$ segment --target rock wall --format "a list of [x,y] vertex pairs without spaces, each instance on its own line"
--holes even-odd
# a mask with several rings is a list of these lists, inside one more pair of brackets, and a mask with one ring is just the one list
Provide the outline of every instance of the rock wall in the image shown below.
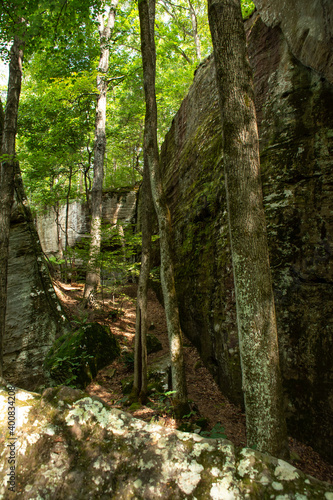
[[4,340],[4,376],[6,380],[20,387],[33,390],[48,383],[48,375],[43,366],[45,357],[57,337],[67,331],[68,325],[60,304],[55,293],[41,249],[30,211],[25,205],[24,200],[16,198],[12,212],[9,245],[9,258],[7,296],[6,325]]
[[280,26],[292,52],[303,64],[314,69],[324,76],[331,83],[333,83],[333,8],[331,0],[255,0],[255,4],[263,20],[267,26],[273,27]]
[[[47,256],[54,255],[61,258],[65,245],[66,205],[59,206],[58,214],[53,207],[44,214],[37,216],[37,229],[43,250]],[[112,224],[123,223],[129,223],[135,221],[136,206],[137,200],[137,189],[130,190],[125,188],[123,189],[103,192],[103,219],[107,222]],[[89,232],[90,221],[89,216],[89,208],[87,204],[79,201],[74,201],[69,204],[68,219],[68,243],[70,247],[74,247],[77,243],[87,236]]]
[[88,397],[82,391],[63,387],[56,389],[47,389],[42,396],[20,390],[15,393],[16,411],[16,427],[10,438],[8,432],[8,392],[0,387],[0,432],[5,438],[5,444],[0,451],[0,496],[4,499],[20,498],[24,500],[33,499],[113,499],[178,500],[187,498],[211,500],[262,499],[304,499],[333,500],[333,488],[330,484],[318,481],[283,461],[247,448],[236,450],[230,441],[222,439],[206,439],[196,434],[181,432],[155,424],[148,424],[119,410],[106,407],[99,400]]
[[[332,164],[333,112],[333,86],[315,71],[305,66],[294,57],[281,30],[267,27],[256,13],[247,24],[249,52],[255,80],[257,115],[260,132],[262,176],[277,313],[281,364],[285,388],[289,432],[311,444],[333,461],[332,441],[333,435],[333,270],[332,250],[333,230]],[[177,288],[183,332],[192,340],[223,391],[235,402],[242,402],[241,382],[232,269],[226,209],[220,120],[215,79],[214,61],[210,58],[198,67],[193,85],[175,117],[162,148],[161,158],[164,182],[173,220]]]
[[[4,341],[4,378],[22,388],[33,390],[48,384],[48,373],[43,366],[46,355],[58,337],[67,331],[69,326],[53,288],[43,254],[61,256],[65,245],[65,229],[66,207],[60,207],[58,215],[52,210],[37,219],[39,238],[32,219],[30,211],[25,202],[25,195],[20,182],[17,186],[17,197],[12,213],[10,237],[6,322],[6,329]],[[113,224],[131,222],[135,215],[137,195],[137,190],[125,190],[114,192],[105,192],[103,196],[103,218]],[[87,206],[79,202],[73,202],[69,208],[69,245],[74,246],[89,230],[89,220]]]

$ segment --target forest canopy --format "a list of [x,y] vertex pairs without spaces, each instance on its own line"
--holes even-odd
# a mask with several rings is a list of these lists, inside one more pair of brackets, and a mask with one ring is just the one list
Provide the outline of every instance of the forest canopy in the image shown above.
[[[18,121],[17,153],[23,175],[25,187],[32,208],[38,210],[60,203],[65,203],[66,199],[87,198],[91,189],[92,175],[95,109],[97,93],[96,81],[99,53],[99,44],[96,17],[99,10],[105,8],[100,2],[56,2],[23,2],[15,2],[15,7],[21,15],[29,20],[26,30],[28,42],[25,52],[22,89]],[[137,2],[121,1],[117,7],[115,25],[110,42],[110,53],[108,73],[108,96],[106,128],[107,146],[104,167],[104,188],[113,188],[133,185],[142,178],[143,158],[143,127],[145,111]],[[206,2],[182,0],[175,2],[160,0],[156,6],[156,20],[155,29],[157,60],[156,94],[158,109],[158,139],[161,144],[174,116],[192,81],[195,69],[212,51],[211,38],[208,23]],[[11,2],[4,2],[0,21],[1,59],[7,60],[14,21],[10,13]],[[254,9],[253,2],[242,0],[242,12],[245,19]],[[196,24],[192,24],[194,11]]]

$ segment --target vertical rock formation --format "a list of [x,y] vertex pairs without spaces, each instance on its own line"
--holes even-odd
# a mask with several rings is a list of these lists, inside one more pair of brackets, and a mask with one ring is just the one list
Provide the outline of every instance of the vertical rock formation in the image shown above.
[[[64,247],[65,237],[65,227],[66,205],[59,206],[58,214],[52,208],[45,213],[37,217],[37,228],[42,248],[47,256],[54,255],[61,258]],[[103,198],[102,214],[104,222],[111,224],[127,224],[135,221],[135,217],[137,198],[137,189],[130,190],[125,188],[120,190],[104,191]],[[69,223],[68,238],[69,246],[73,247],[88,234],[90,221],[89,216],[89,210],[87,204],[77,201],[73,201],[69,206]]]
[[16,195],[11,218],[7,296],[6,325],[4,344],[4,376],[6,380],[20,387],[31,390],[35,390],[48,383],[48,375],[43,366],[45,357],[55,339],[68,329],[67,321],[53,288],[52,284],[40,245],[37,232],[34,225],[29,208],[25,204],[23,189],[21,183],[16,181]]
[[[61,256],[65,238],[64,232],[66,206],[60,207],[58,219],[53,210],[38,218],[39,239],[30,211],[26,204],[22,187],[20,183],[15,187],[18,194],[12,211],[10,237],[10,252],[8,278],[8,294],[6,320],[6,332],[4,342],[4,351],[5,379],[24,389],[34,390],[48,383],[48,375],[43,366],[44,360],[55,339],[65,332],[69,326],[55,293],[44,258],[43,254]],[[118,192],[106,192],[103,196],[103,217],[112,224],[130,222],[135,215],[137,191],[122,190]],[[69,220],[69,245],[73,246],[89,231],[89,219],[86,205],[75,202],[70,205]]]
[[[333,378],[333,199],[332,186],[333,86],[316,71],[302,64],[294,55],[280,29],[267,27],[256,13],[248,23],[247,30],[250,58],[254,71],[257,113],[260,131],[262,175],[277,315],[281,363],[286,393],[289,432],[311,444],[332,460]],[[177,260],[177,286],[183,332],[192,340],[223,391],[235,402],[242,402],[242,397],[232,271],[226,209],[220,123],[213,60],[209,59],[199,66],[192,86],[173,122],[162,149],[163,176],[174,225],[174,249]]]
[[333,9],[331,0],[256,0],[255,4],[260,13],[262,19],[267,26],[274,27],[280,27],[292,53],[301,63],[314,69],[323,75],[331,83],[333,83]]

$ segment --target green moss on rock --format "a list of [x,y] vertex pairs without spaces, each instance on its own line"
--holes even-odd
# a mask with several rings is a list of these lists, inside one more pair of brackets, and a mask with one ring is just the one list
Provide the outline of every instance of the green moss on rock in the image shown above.
[[98,323],[88,323],[76,331],[67,333],[58,339],[50,351],[45,361],[45,367],[50,373],[51,378],[58,384],[64,384],[74,386],[80,388],[86,387],[97,374],[98,371],[112,362],[120,353],[120,348],[117,340],[115,336],[111,334],[109,328]]
[[147,345],[147,353],[149,354],[154,353],[159,351],[163,348],[161,343],[160,341],[155,335],[151,334],[147,334],[147,339],[146,337]]

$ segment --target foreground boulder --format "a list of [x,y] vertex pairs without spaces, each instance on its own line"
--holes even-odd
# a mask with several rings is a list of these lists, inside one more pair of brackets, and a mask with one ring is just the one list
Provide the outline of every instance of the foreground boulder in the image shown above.
[[[333,499],[333,487],[307,476],[287,463],[249,449],[236,450],[229,441],[222,439],[205,439],[195,434],[185,433],[143,422],[119,410],[106,408],[99,400],[90,398],[80,390],[61,387],[54,389],[47,389],[42,396],[21,390],[0,389],[0,423],[3,445],[0,457],[0,497],[6,499],[14,498],[31,499],[138,499],[177,499],[188,498],[221,500],[249,498],[268,499]],[[8,402],[15,392],[16,430],[8,430]],[[13,460],[15,465],[10,465],[8,459]]]

